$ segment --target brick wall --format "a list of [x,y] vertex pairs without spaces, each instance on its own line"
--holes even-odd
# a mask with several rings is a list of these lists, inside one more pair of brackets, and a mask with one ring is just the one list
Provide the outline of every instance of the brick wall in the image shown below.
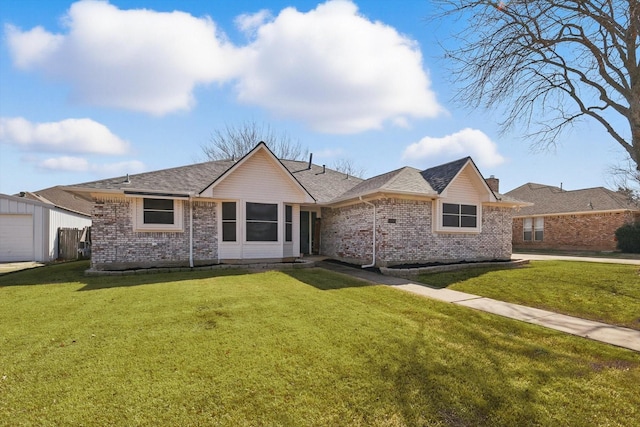
[[[482,232],[478,234],[444,233],[434,233],[432,225],[432,202],[389,198],[373,201],[377,210],[376,240],[377,265],[384,266],[397,264],[507,259],[511,258],[511,241],[512,209],[484,206],[483,211]],[[372,260],[372,243],[373,207],[363,204],[358,204],[340,208],[332,209],[324,208],[322,212],[321,254],[357,264],[369,264]]]
[[613,213],[579,214],[571,215],[553,215],[544,217],[544,235],[542,241],[523,241],[523,218],[514,218],[513,225],[513,247],[519,249],[535,249],[583,250],[604,251],[616,250],[615,231],[625,223],[632,223],[635,218],[640,218],[631,212],[615,212]]
[[[135,232],[133,228],[133,207],[134,199],[113,197],[95,200],[92,215],[92,253],[91,260],[92,270],[114,270],[132,268],[167,266],[189,266],[189,202],[182,203],[183,215],[183,232]],[[217,262],[217,243],[216,204],[207,202],[193,202],[193,256],[195,265],[209,264]]]

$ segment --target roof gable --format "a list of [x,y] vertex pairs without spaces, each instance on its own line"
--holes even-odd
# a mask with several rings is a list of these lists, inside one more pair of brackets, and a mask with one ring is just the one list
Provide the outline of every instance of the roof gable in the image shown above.
[[498,198],[489,187],[471,157],[466,157],[448,163],[424,170],[420,173],[424,178],[439,195],[443,196],[447,195],[448,190],[455,186],[457,181],[464,179],[468,184],[472,185],[481,200],[489,202],[496,202]]
[[[284,185],[289,184],[289,189],[294,191],[296,190],[301,194],[296,199],[300,202],[310,203],[315,202],[314,198],[307,190],[280,161],[266,145],[264,142],[261,142],[248,153],[230,167],[199,193],[201,196],[210,197],[217,197],[216,193],[216,189],[226,186],[237,187],[242,184],[238,181],[238,177],[248,164],[259,170],[252,172],[257,173],[263,173],[267,170],[273,170],[285,181],[280,180],[279,184]],[[267,177],[255,175],[255,177],[250,176],[246,177],[260,188],[262,179]],[[258,187],[254,189],[261,191]],[[231,181],[237,181],[232,184]]]

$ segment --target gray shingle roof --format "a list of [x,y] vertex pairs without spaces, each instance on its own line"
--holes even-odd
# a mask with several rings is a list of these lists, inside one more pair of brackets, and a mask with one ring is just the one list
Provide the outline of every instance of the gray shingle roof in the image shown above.
[[439,194],[444,190],[463,167],[472,158],[466,157],[461,159],[427,169],[421,172],[421,174],[434,190]]
[[600,187],[568,191],[552,186],[533,183],[528,183],[506,193],[506,195],[535,204],[533,206],[523,207],[517,216],[539,215],[596,211],[631,210],[640,211],[640,207],[636,206],[625,196],[619,193]]
[[57,186],[33,192],[25,192],[23,197],[33,200],[37,200],[67,210],[87,215],[91,215],[93,201],[81,195],[72,193],[65,190],[63,186]]
[[364,181],[350,189],[334,200],[345,200],[379,192],[403,193],[408,194],[434,196],[438,194],[433,190],[429,184],[421,175],[420,171],[414,168],[408,167],[404,167],[393,171],[373,177]]
[[[232,166],[234,162],[229,160],[213,161],[173,168],[138,174],[129,175],[127,184],[127,176],[124,176],[74,185],[73,188],[79,188],[101,190],[148,190],[156,192],[177,193],[198,193],[202,191]],[[316,165],[312,165],[310,170],[306,161],[281,160],[281,162],[310,194],[320,203],[327,202],[361,182],[362,179],[349,176],[343,173]]]

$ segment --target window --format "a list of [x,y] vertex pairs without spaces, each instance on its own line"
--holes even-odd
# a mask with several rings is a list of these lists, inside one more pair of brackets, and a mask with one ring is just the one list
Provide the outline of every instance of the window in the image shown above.
[[237,219],[236,202],[222,202],[222,238],[223,242],[234,242],[237,240],[236,235],[236,227]]
[[478,220],[477,205],[472,205],[444,203],[442,205],[442,227],[463,228],[477,228],[478,224]]
[[534,218],[523,218],[523,241],[543,241],[544,233],[544,217],[538,217]]
[[278,241],[278,204],[253,203],[247,202],[246,205],[246,241],[258,241],[273,242]]
[[293,209],[291,205],[285,205],[285,241],[288,242],[292,242],[293,238],[292,234],[293,230],[293,212],[292,214]]
[[537,241],[542,241],[544,236],[544,218],[542,217],[536,217],[535,219],[534,234],[534,240]]
[[526,241],[531,241],[532,239],[533,219],[531,218],[524,218],[523,221],[523,240]]
[[163,198],[136,198],[132,204],[133,225],[134,230],[142,232],[147,231],[174,232],[183,230],[183,216],[182,201],[173,199]]
[[170,199],[157,199],[145,198],[143,201],[143,224],[174,224],[174,201]]

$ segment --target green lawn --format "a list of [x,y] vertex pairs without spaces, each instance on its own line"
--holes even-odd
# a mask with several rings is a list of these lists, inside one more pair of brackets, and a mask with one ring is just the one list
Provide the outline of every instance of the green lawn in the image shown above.
[[442,287],[501,300],[558,312],[566,314],[640,330],[640,266],[632,265],[597,263],[570,261],[532,261],[529,266],[517,269],[499,270],[484,268],[472,269],[455,272],[422,275],[416,280],[434,287]]
[[593,425],[627,426],[640,417],[640,354],[447,303],[438,302],[383,286],[374,286],[321,269],[268,272],[217,271],[110,277],[86,277],[81,274],[87,263],[70,263],[0,276],[0,426],[65,426],[88,425],[149,426],[168,425],[193,426],[454,426]]

